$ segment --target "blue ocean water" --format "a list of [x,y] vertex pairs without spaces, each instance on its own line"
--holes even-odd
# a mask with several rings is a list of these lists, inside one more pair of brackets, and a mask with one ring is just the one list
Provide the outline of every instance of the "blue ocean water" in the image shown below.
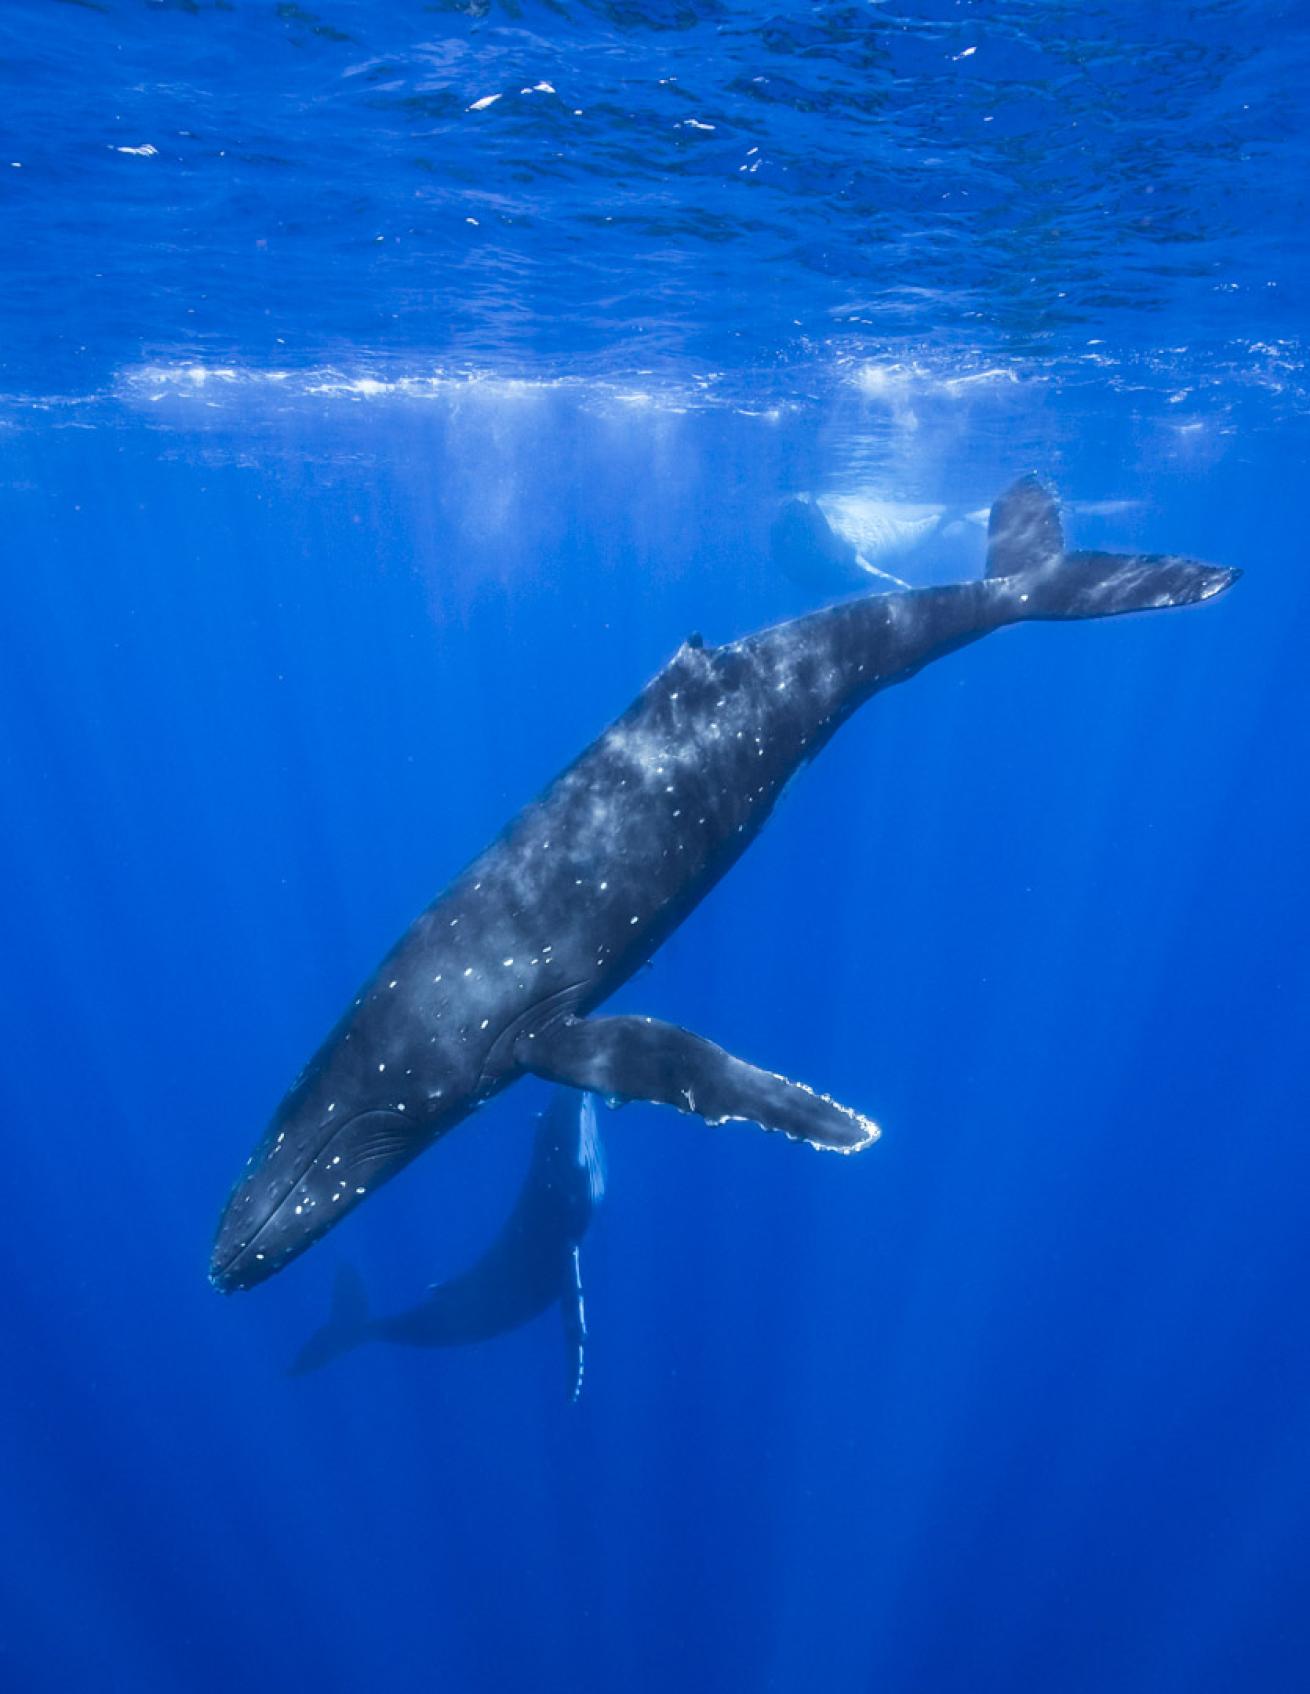
[[[11,0],[0,15],[6,249],[0,411],[5,643],[0,661],[0,929],[5,1123],[0,1275],[0,1686],[17,1691],[444,1690],[1220,1694],[1310,1687],[1307,972],[1304,490],[1310,469],[1305,122],[1310,16],[1299,4],[822,3],[336,0]],[[1076,545],[1191,553],[1247,572],[1220,603],[1164,616],[1007,630],[876,699],[790,792],[762,840],[613,1005],[674,1020],[873,1114],[885,1136],[856,1160],[637,1104],[603,1116],[610,1186],[582,1253],[590,1335],[585,1393],[571,1406],[554,1318],[462,1352],[367,1348],[310,1377],[285,1374],[348,1262],[386,1310],[477,1255],[514,1201],[544,1084],[505,1093],[266,1287],[224,1300],[205,1280],[216,1213],[274,1105],[361,980],[428,899],[622,707],[692,629],[718,642],[819,604],[824,587],[779,568],[772,525],[789,497],[874,512],[882,535],[936,513],[934,534],[881,560],[914,584],[980,572],[987,503],[1028,469],[1058,489]]]

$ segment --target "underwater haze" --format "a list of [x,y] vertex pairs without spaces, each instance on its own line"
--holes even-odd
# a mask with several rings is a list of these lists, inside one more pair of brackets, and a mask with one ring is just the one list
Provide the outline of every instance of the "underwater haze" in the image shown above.
[[[5,252],[0,300],[0,1001],[4,1203],[0,1248],[0,1687],[15,1694],[207,1694],[233,1690],[582,1694],[1294,1694],[1310,1686],[1310,1147],[1306,498],[1310,480],[1310,14],[1300,3],[873,0],[752,7],[743,0],[9,0],[0,12]],[[1130,618],[1009,628],[874,699],[788,792],[760,842],[607,1008],[670,1020],[871,1115],[883,1138],[851,1159],[639,1102],[598,1115],[608,1179],[580,1251],[588,1330],[582,1394],[556,1313],[465,1348],[361,1347],[306,1375],[290,1372],[347,1273],[388,1313],[478,1260],[512,1211],[551,1090],[529,1078],[493,1100],[264,1287],[222,1298],[206,1276],[219,1209],[280,1098],[382,955],[440,889],[617,714],[693,631],[718,644],[850,594],[981,576],[990,502],[1030,471],[1057,492],[1073,547],[1195,556],[1245,573],[1215,604]]]

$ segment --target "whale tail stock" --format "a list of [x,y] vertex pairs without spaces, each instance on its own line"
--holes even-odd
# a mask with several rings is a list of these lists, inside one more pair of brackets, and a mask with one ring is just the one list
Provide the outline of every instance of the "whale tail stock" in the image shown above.
[[288,1369],[288,1375],[302,1375],[318,1369],[361,1344],[369,1335],[369,1315],[366,1289],[358,1272],[351,1265],[343,1265],[337,1274],[327,1323],[310,1337]]
[[994,503],[989,520],[986,577],[1009,602],[1012,618],[1048,620],[1104,617],[1122,613],[1198,603],[1223,593],[1242,573],[1171,555],[1141,555],[1066,551],[1060,518],[1054,500],[1035,476],[1021,478]]

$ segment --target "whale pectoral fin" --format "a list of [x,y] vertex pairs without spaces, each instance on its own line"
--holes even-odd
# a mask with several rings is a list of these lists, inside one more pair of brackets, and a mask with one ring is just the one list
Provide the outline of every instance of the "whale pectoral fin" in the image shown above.
[[880,1133],[875,1123],[809,1088],[736,1059],[714,1044],[679,1027],[642,1017],[623,1016],[592,1019],[568,1019],[519,1042],[516,1052],[526,1067],[547,1079],[620,1100],[641,1100],[666,1104],[716,1124],[732,1119],[745,1120],[821,1147],[852,1153],[872,1143]]
[[560,1309],[566,1345],[567,1381],[570,1403],[576,1403],[580,1396],[584,1377],[586,1326],[579,1251],[576,1245],[572,1249],[570,1264],[560,1298]]

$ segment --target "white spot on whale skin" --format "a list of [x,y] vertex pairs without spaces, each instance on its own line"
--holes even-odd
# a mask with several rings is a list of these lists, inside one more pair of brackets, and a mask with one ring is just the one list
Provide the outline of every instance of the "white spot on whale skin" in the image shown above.
[[378,1065],[378,1069],[379,1073],[384,1072],[386,1068],[385,1062],[380,1062]]
[[467,967],[462,974],[467,978],[471,977],[473,974],[473,967]]
[[397,980],[391,980],[388,984],[388,988],[394,990],[397,986]]

